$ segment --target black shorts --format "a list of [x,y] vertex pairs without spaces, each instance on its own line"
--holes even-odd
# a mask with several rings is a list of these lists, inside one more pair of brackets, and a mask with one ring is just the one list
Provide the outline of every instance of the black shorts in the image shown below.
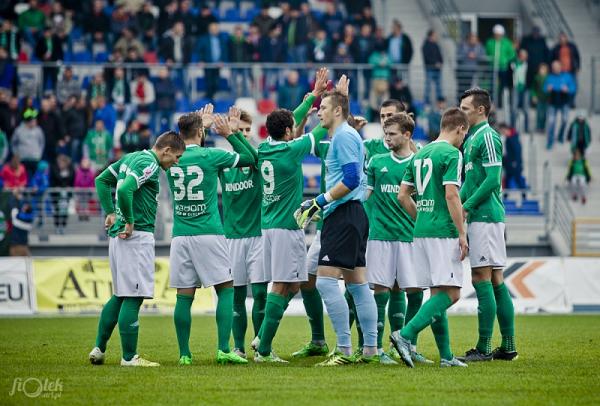
[[325,218],[321,234],[321,246],[318,264],[324,266],[330,266],[348,269],[353,269],[357,267],[366,267],[366,261],[365,256],[368,237],[369,225],[368,218],[361,202],[355,200],[351,200],[340,205],[330,214]]

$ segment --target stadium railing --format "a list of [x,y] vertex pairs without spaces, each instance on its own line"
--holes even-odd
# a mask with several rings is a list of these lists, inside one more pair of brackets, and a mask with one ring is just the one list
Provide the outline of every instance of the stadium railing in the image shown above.
[[571,206],[566,188],[556,184],[550,197],[551,205],[546,215],[546,231],[552,245],[556,254],[563,256],[572,255],[573,251],[575,212]]
[[600,257],[600,217],[589,218],[575,218],[573,222],[572,251],[572,256],[589,256]]

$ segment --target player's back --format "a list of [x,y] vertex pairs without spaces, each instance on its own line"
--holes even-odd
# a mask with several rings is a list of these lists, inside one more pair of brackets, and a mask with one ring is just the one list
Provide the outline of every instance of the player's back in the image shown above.
[[228,167],[234,167],[239,159],[239,155],[219,148],[204,148],[198,145],[188,145],[185,152],[180,159],[178,165],[171,167],[167,174],[170,188],[172,193],[174,209],[173,237],[185,235],[223,234],[223,229],[218,207],[218,197],[217,190],[219,170]]
[[[157,203],[157,197],[159,193],[159,160],[152,151],[144,150],[131,153],[124,156],[118,161],[109,166],[109,170],[117,179],[117,189],[127,176],[132,175],[136,180],[138,188],[133,195],[133,211],[135,230],[153,232],[156,215]],[[117,219],[115,223],[109,231],[109,236],[116,236],[123,228],[125,223],[117,203],[116,208]]]
[[257,167],[234,168],[226,168],[220,171],[219,175],[222,191],[223,216],[224,230],[227,238],[243,238],[257,236],[261,236],[261,210],[262,196],[260,174]]
[[408,167],[403,183],[411,184],[416,190],[417,216],[415,225],[414,238],[458,238],[458,232],[453,222],[449,212],[446,200],[445,186],[451,184],[460,187],[462,160],[462,155],[458,149],[444,140],[438,140],[432,142],[421,149],[416,153],[412,161],[412,165]]
[[270,139],[260,144],[258,150],[258,166],[260,171],[263,196],[262,203],[262,229],[278,228],[295,230],[299,228],[293,216],[294,212],[302,202],[304,179],[302,169],[302,161],[303,157],[314,151],[315,145],[312,134],[308,134],[291,141],[278,141]]

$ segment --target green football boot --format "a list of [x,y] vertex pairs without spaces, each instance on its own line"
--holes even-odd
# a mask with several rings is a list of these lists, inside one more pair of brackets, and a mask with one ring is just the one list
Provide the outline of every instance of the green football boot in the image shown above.
[[192,365],[192,358],[191,356],[187,356],[183,355],[185,356],[181,356],[179,360],[179,365],[182,366]]
[[247,360],[241,357],[237,354],[233,352],[226,353],[220,350],[218,350],[216,360],[218,364],[247,364],[248,362]]
[[318,345],[312,342],[309,342],[303,347],[299,350],[293,353],[291,357],[298,358],[302,358],[314,356],[323,356],[329,354],[329,349],[326,343],[322,345]]

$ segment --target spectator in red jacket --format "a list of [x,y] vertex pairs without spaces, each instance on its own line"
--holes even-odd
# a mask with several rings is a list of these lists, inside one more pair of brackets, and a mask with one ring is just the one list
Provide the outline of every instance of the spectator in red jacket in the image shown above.
[[27,178],[27,173],[24,165],[21,163],[19,155],[14,154],[10,162],[5,164],[0,171],[0,176],[3,182],[4,188],[12,190],[16,193],[20,192],[24,188],[26,187],[28,179]]

